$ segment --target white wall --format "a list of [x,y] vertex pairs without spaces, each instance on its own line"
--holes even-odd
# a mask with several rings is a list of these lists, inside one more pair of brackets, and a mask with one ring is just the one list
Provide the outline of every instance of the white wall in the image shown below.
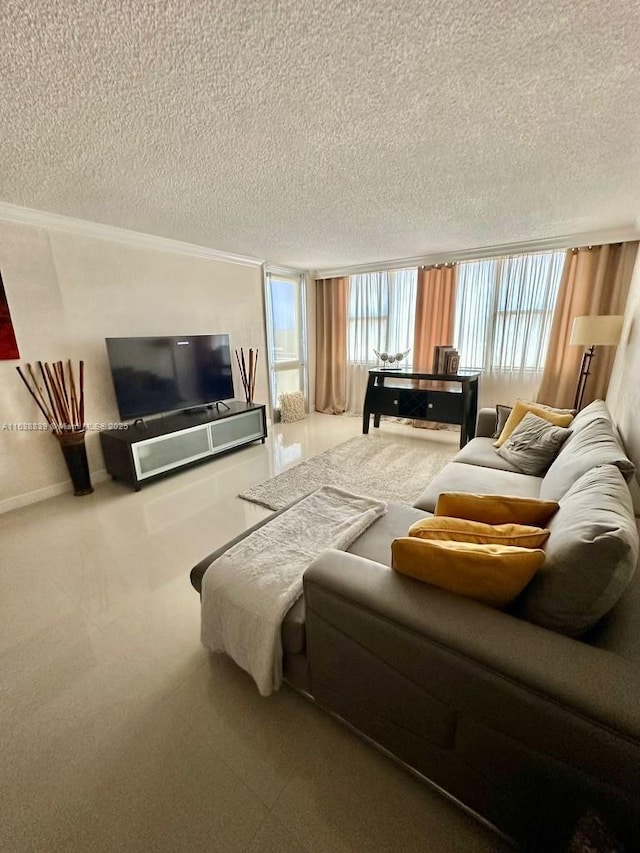
[[[266,352],[261,268],[131,245],[59,231],[0,221],[0,266],[21,356],[19,361],[0,361],[0,511],[70,489],[69,479],[56,440],[47,433],[17,432],[3,429],[3,424],[44,420],[15,372],[15,366],[24,362],[85,359],[86,423],[118,421],[118,412],[103,338],[111,336],[172,335],[229,333],[232,347],[257,347]],[[88,434],[87,445],[91,471],[99,476],[104,465],[96,432]],[[263,359],[257,379],[256,400],[268,402],[267,368]],[[243,399],[242,386],[236,370],[234,374],[236,398]]]
[[640,252],[636,260],[629,291],[621,340],[617,350],[606,399],[607,404],[618,427],[622,439],[628,454],[636,466],[636,476],[631,486],[636,515],[640,517],[640,318]]

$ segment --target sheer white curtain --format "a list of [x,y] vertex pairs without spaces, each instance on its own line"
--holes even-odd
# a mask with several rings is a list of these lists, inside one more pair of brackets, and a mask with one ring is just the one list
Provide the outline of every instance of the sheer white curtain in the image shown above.
[[[417,277],[417,268],[403,270],[379,272],[351,276],[349,284],[349,320],[347,349],[348,355],[347,378],[347,414],[361,414],[369,369],[379,363],[373,351],[393,353],[404,352],[412,346],[415,317]],[[405,367],[411,361],[411,352],[404,363]]]
[[482,370],[479,406],[492,406],[498,403],[511,404],[518,396],[534,401],[541,378],[548,346],[551,325],[566,253],[562,251],[462,263],[458,264],[455,334],[456,345],[460,353],[461,367]]

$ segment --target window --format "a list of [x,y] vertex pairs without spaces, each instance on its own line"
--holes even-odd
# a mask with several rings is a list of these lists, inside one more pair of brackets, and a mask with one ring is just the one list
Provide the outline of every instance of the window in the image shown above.
[[542,371],[549,341],[551,325],[566,253],[562,251],[471,262],[459,263],[457,270],[455,340],[463,368],[510,374],[534,374]]
[[269,355],[270,387],[273,407],[278,408],[278,398],[281,393],[301,391],[306,395],[306,345],[305,296],[303,276],[298,274],[285,274],[281,275],[267,271],[265,277],[265,296],[267,319],[267,335]]
[[363,364],[377,362],[373,349],[391,353],[404,352],[412,346],[414,333],[417,275],[417,269],[370,273],[351,276],[349,286],[349,309],[348,354],[349,362]]
[[[565,250],[459,263],[456,268],[455,330],[452,342],[460,352],[462,368],[482,371],[480,405],[495,405],[496,399],[512,400],[519,396],[532,399],[537,391],[547,352],[552,321],[566,255]],[[408,269],[350,276],[348,329],[347,412],[356,413],[361,411],[369,368],[377,362],[373,349],[390,353],[404,352],[413,345],[417,288],[417,269]],[[411,365],[411,352],[404,364]]]

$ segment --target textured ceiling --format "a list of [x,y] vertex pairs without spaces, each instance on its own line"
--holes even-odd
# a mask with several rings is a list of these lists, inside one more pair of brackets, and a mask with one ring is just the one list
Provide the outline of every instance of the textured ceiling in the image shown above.
[[626,0],[430,0],[146,0],[4,0],[0,5],[0,200],[306,268],[329,267],[521,241],[634,224],[640,213],[640,3]]

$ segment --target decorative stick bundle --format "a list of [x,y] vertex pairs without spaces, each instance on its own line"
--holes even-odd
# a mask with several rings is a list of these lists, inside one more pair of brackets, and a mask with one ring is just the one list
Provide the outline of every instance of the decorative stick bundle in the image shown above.
[[245,394],[246,402],[249,403],[254,400],[255,386],[257,371],[258,349],[254,350],[249,348],[247,361],[245,358],[244,349],[240,348],[239,354],[237,348],[235,351],[237,361]]
[[17,372],[54,433],[60,435],[80,432],[84,432],[84,362],[79,360],[79,381],[77,387],[71,360],[68,360],[66,377],[63,362],[47,363],[37,362],[40,379],[30,363],[26,365],[27,378],[20,366],[16,367]]

